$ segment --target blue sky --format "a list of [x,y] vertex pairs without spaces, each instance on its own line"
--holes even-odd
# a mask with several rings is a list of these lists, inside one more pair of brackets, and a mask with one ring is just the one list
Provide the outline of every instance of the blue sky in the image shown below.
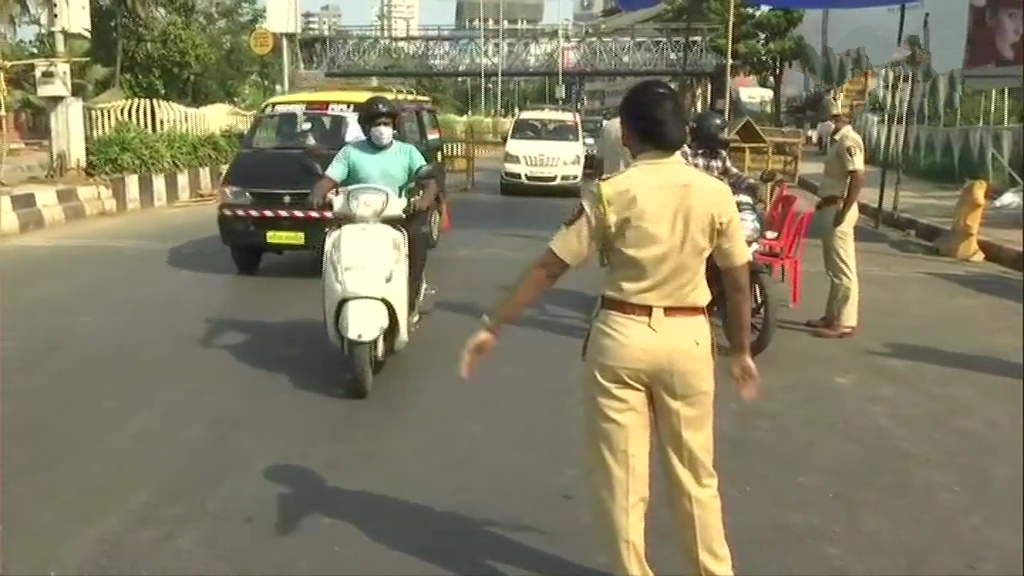
[[[362,0],[355,2],[346,2],[342,0],[301,0],[302,10],[316,10],[320,6],[326,4],[336,4],[341,5],[344,25],[368,25],[372,23],[372,16],[379,5],[379,0]],[[420,13],[421,25],[454,25],[455,0],[420,0]],[[559,0],[545,0],[545,22],[553,22],[557,20]],[[568,17],[574,4],[572,0],[561,0],[564,17]]]

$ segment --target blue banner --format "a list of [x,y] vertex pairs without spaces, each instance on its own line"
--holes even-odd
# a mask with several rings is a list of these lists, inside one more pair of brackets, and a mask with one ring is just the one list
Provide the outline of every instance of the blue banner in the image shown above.
[[890,0],[760,0],[756,3],[773,8],[802,9],[850,9],[867,8],[889,6],[898,6],[902,4],[913,4],[913,2],[902,2]]
[[662,3],[662,0],[619,0],[618,3],[619,8],[624,12],[637,11],[652,8]]
[[[904,2],[889,0],[761,0],[749,3],[775,8],[804,9],[851,9],[890,6],[898,6]],[[652,8],[662,3],[662,0],[619,0],[618,4],[621,10],[625,12],[637,11]],[[914,2],[905,2],[910,5]]]

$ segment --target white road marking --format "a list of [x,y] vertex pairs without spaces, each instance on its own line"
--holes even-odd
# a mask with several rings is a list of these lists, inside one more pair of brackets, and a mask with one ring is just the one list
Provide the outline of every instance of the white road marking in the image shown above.
[[16,248],[98,248],[166,250],[173,247],[173,244],[125,239],[86,239],[66,238],[54,239],[34,238],[27,236],[23,238],[17,238],[0,244],[0,250]]

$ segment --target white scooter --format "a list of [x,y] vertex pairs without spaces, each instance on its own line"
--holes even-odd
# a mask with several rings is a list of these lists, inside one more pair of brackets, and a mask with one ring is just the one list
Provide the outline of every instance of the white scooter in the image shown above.
[[[322,274],[325,324],[330,341],[345,353],[350,362],[352,371],[352,393],[363,400],[369,396],[374,378],[390,354],[401,350],[408,344],[410,336],[410,316],[408,308],[408,241],[405,231],[390,224],[408,217],[415,198],[402,199],[386,188],[373,185],[355,185],[332,198],[333,213],[346,222],[326,234],[322,264]],[[424,282],[417,302],[422,302],[426,283]]]

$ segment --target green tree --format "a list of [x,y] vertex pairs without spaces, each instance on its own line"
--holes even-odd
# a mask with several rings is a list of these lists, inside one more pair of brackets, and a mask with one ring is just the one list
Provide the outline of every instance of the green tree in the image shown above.
[[247,37],[263,18],[263,10],[255,0],[222,0],[218,2],[200,2],[196,0],[162,0],[158,5],[148,0],[95,0],[93,6],[93,58],[99,63],[115,70],[114,77],[131,96],[165,99],[192,106],[221,102],[252,106],[268,93],[266,84],[279,76],[279,69],[273,57],[261,59],[249,51]]
[[[782,79],[785,69],[804,56],[805,40],[795,32],[803,20],[804,11],[783,9],[763,9],[753,0],[734,0],[733,5],[733,33],[731,38],[734,73],[740,72],[750,74],[771,85],[773,92],[773,106],[775,121],[781,124],[782,102]],[[660,19],[667,22],[699,24],[715,24],[726,28],[729,17],[729,0],[669,0],[667,9]],[[724,33],[708,39],[713,51],[724,57],[727,51],[730,40]]]

